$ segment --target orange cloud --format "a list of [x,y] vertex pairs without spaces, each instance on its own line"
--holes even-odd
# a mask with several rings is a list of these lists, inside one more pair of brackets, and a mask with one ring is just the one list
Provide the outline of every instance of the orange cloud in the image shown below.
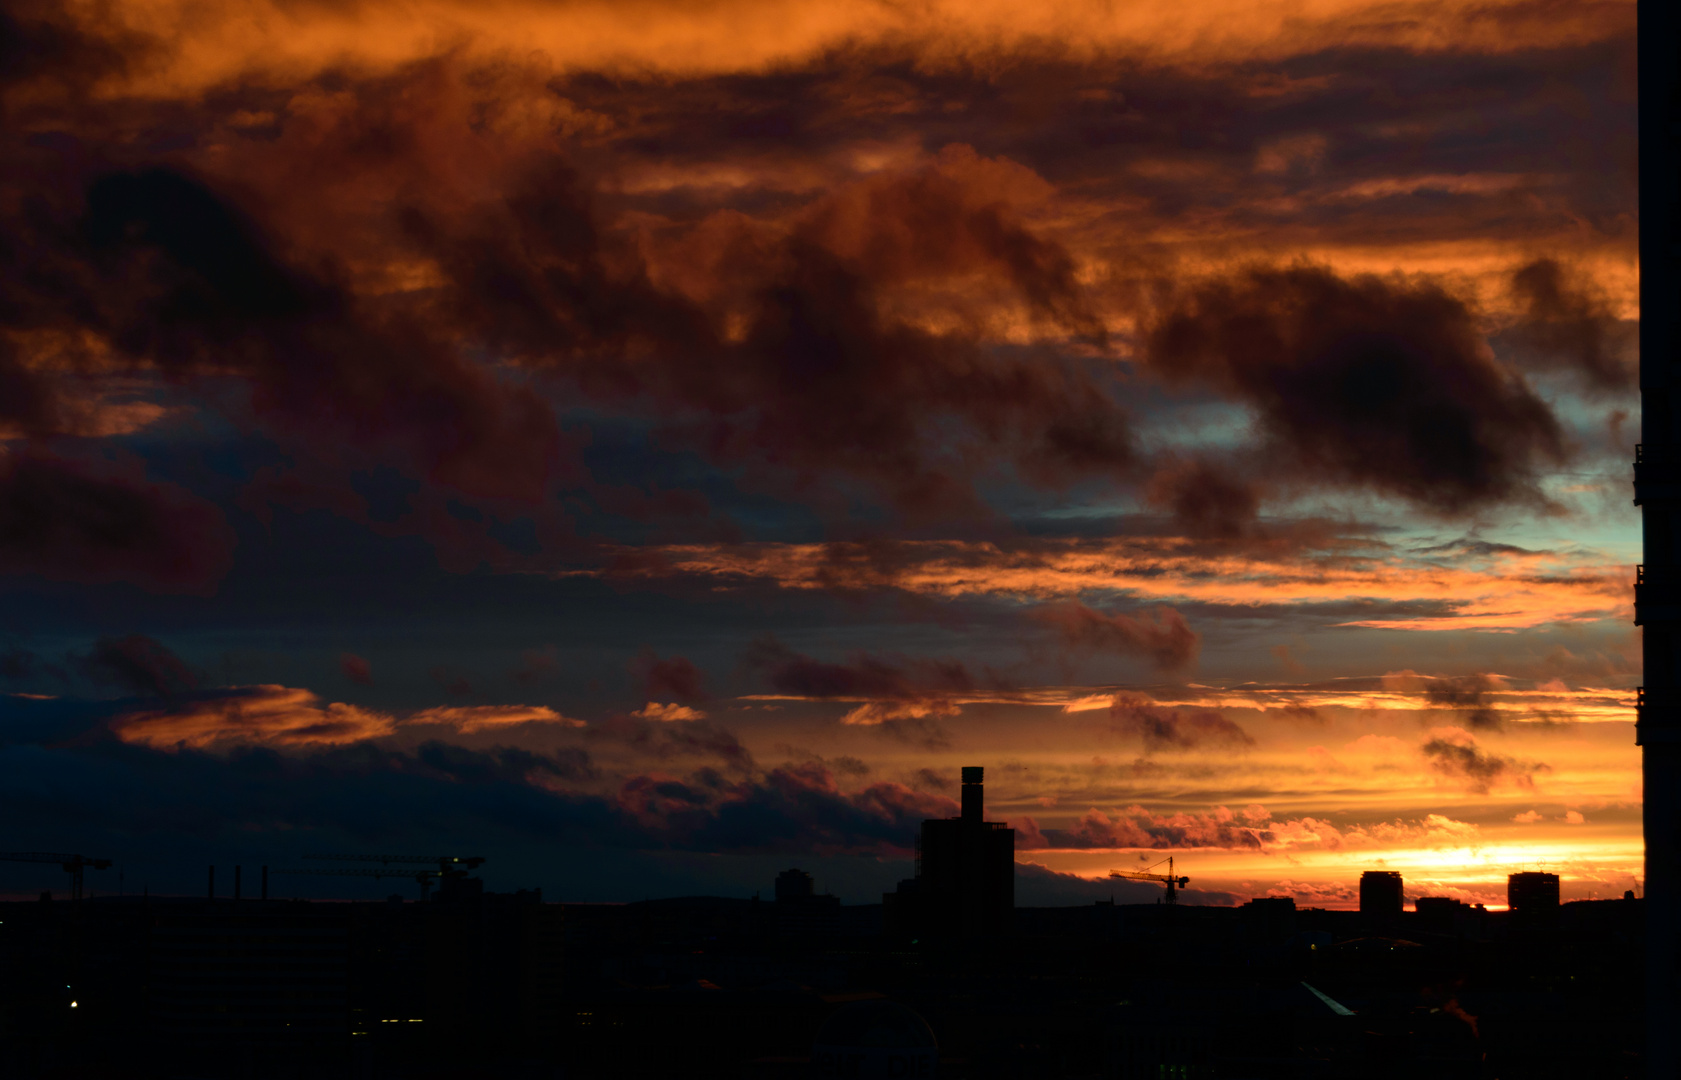
[[221,690],[216,697],[159,708],[126,713],[113,720],[110,728],[123,741],[163,749],[178,747],[205,748],[228,744],[257,742],[297,746],[349,743],[391,734],[396,729],[393,716],[343,703],[324,703],[309,690],[271,684]]
[[584,721],[566,717],[549,707],[524,705],[485,705],[470,706],[435,707],[412,714],[404,720],[404,724],[440,724],[449,726],[464,734],[530,723],[542,723],[565,727],[581,728],[585,726]]
[[[1169,604],[1195,602],[1231,606],[1336,605],[1347,613],[1336,625],[1411,630],[1511,630],[1632,618],[1633,568],[1588,552],[1470,551],[1454,556],[1344,540],[1324,551],[1215,549],[1187,538],[1125,537],[1101,540],[1049,540],[1021,547],[966,541],[907,541],[897,544],[891,561],[849,559],[844,545],[804,544],[676,545],[638,553],[639,559],[611,571],[618,578],[691,578],[721,590],[764,581],[789,590],[859,591],[889,589],[948,599],[985,595],[1018,600],[1061,600],[1100,590],[1122,595],[1137,603]],[[569,570],[560,576],[602,573]]]
[[[913,46],[935,65],[1026,47],[1075,56],[1118,52],[1183,64],[1266,59],[1329,47],[1381,46],[1423,52],[1503,51],[1596,42],[1633,24],[1635,4],[1538,5],[1511,0],[1470,5],[1428,0],[1212,0],[1192,6],[1069,0],[1030,5],[939,0],[911,5],[826,3],[821,0],[731,0],[701,5],[664,0],[547,4],[529,0],[425,0],[401,4],[298,5],[269,0],[245,3],[157,0],[111,7],[87,3],[66,5],[70,19],[119,41],[139,39],[153,44],[143,61],[108,76],[108,84],[151,94],[182,94],[236,78],[258,83],[307,79],[326,70],[383,71],[451,48],[482,57],[537,57],[557,71],[586,66],[614,70],[692,73],[758,70],[846,47]],[[1258,80],[1257,96],[1280,91]]]
[[649,702],[641,709],[629,714],[649,720],[672,722],[706,719],[707,714],[703,711],[677,703],[663,704],[655,702]]

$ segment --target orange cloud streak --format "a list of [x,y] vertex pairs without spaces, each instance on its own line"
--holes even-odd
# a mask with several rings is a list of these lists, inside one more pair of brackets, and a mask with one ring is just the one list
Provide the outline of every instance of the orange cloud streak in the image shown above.
[[889,565],[838,558],[835,546],[812,544],[686,545],[661,548],[656,561],[644,551],[637,564],[614,571],[624,578],[688,577],[712,582],[719,591],[759,580],[792,590],[896,589],[933,597],[994,596],[1018,600],[1061,599],[1100,589],[1146,603],[1202,602],[1243,606],[1369,601],[1434,603],[1439,613],[1346,620],[1337,625],[1395,629],[1510,631],[1558,623],[1581,623],[1631,618],[1633,568],[1589,553],[1499,551],[1456,562],[1393,549],[1314,555],[1222,552],[1183,538],[1123,538],[1098,542],[1049,540],[1030,550],[1010,550],[991,543],[952,541],[907,542],[897,546],[903,557]]
[[1394,46],[1420,52],[1494,52],[1592,42],[1625,30],[1634,20],[1633,0],[1563,5],[1507,0],[1475,3],[1411,0],[1211,0],[1192,5],[1072,0],[1025,5],[996,0],[933,0],[915,5],[762,0],[571,2],[424,0],[408,3],[291,4],[273,0],[237,3],[188,0],[137,0],[114,6],[85,1],[67,5],[73,20],[122,42],[155,41],[154,53],[111,80],[125,90],[180,95],[228,80],[300,80],[331,69],[382,70],[446,51],[542,58],[561,71],[586,66],[623,70],[692,73],[757,70],[843,47],[917,47],[931,64],[952,63],[1026,47],[1071,54],[1122,53],[1181,63],[1275,58],[1332,46]]

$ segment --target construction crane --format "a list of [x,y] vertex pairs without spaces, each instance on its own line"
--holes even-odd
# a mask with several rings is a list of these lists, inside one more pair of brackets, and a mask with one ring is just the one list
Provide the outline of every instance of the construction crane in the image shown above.
[[441,870],[419,870],[387,867],[383,868],[285,868],[277,869],[272,873],[324,876],[345,876],[368,877],[379,879],[394,877],[412,878],[418,882],[421,888],[421,897],[423,901],[429,898],[429,892],[434,882],[448,876],[448,872]]
[[88,857],[78,854],[43,852],[0,852],[0,861],[34,863],[57,864],[71,876],[71,895],[73,900],[81,900],[83,893],[83,872],[86,867],[102,870],[110,867],[113,860]]
[[[1140,871],[1129,871],[1113,870],[1108,874],[1110,878],[1164,882],[1166,887],[1165,902],[1170,905],[1175,904],[1177,891],[1188,883],[1188,877],[1174,875],[1173,864],[1173,856],[1167,858]],[[1168,871],[1165,875],[1148,872],[1162,865],[1162,861],[1167,864]]]

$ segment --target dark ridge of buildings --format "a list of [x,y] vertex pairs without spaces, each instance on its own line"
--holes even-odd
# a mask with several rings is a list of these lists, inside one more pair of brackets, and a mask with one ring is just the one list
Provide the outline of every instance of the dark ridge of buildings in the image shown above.
[[[1632,1080],[1643,1073],[1642,983],[1629,977],[1647,946],[1643,900],[1555,902],[1546,921],[1428,896],[1399,911],[1399,874],[1372,874],[1373,911],[1327,911],[1268,896],[1231,908],[1102,902],[1065,908],[999,908],[997,828],[984,821],[978,769],[963,804],[969,816],[931,823],[935,838],[960,837],[955,852],[923,861],[915,884],[878,905],[844,906],[798,868],[781,873],[769,900],[698,896],[615,904],[556,904],[534,891],[492,894],[475,878],[447,875],[427,902],[331,903],[267,900],[119,898],[0,905],[0,1075],[26,1080],[87,1076],[177,1080],[426,1080],[478,1076],[549,1080],[663,1077],[793,1080],[817,1076],[937,1076],[953,1080],[1203,1077],[1207,1080],[1452,1080],[1581,1077]],[[918,933],[904,934],[902,896],[936,899],[909,909]]]
[[[1641,900],[1563,903],[1554,927],[1526,926],[1518,913],[1430,903],[1376,933],[1358,912],[1300,908],[1287,899],[1262,898],[1234,908],[1107,903],[1014,911],[1012,934],[996,939],[910,942],[879,933],[880,907],[839,906],[841,929],[828,935],[783,933],[774,901],[694,896],[612,905],[546,904],[533,892],[414,903],[120,899],[0,905],[0,1073],[23,1080],[61,1076],[366,1080],[497,1075],[585,1080],[620,1076],[809,1077],[822,1061],[931,1061],[925,1042],[875,1048],[822,1040],[870,1015],[919,1017],[934,1038],[938,1076],[954,1078],[1153,1076],[1262,1077],[1637,1077],[1640,1068],[1640,982],[1626,978],[1644,946]],[[829,1021],[857,1002],[885,1002],[883,1009],[850,1009],[851,1020],[822,1036]]]

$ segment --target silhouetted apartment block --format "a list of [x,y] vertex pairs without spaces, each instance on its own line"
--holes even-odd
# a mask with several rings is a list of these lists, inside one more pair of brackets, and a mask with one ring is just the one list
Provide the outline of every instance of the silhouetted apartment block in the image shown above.
[[1418,925],[1429,931],[1437,933],[1468,933],[1479,925],[1478,920],[1486,916],[1486,912],[1455,898],[1441,897],[1420,897],[1414,902]]
[[909,891],[902,882],[898,893],[883,898],[889,927],[937,937],[973,939],[1007,936],[1012,924],[1014,908],[1014,831],[1002,822],[989,822],[984,819],[983,768],[965,766],[962,771],[962,812],[958,818],[924,820],[920,830],[917,855],[917,878]]
[[1369,920],[1398,920],[1404,905],[1402,874],[1394,871],[1365,871],[1360,878],[1360,914]]
[[774,890],[775,899],[779,902],[795,902],[813,897],[815,893],[815,883],[811,875],[800,869],[794,868],[782,872],[776,879]]
[[1520,872],[1508,876],[1508,906],[1518,921],[1524,923],[1551,923],[1556,921],[1560,907],[1560,884],[1558,874],[1538,872]]
[[832,895],[815,893],[815,884],[810,874],[797,868],[787,870],[779,875],[775,884],[775,916],[777,934],[786,937],[827,937],[840,933],[841,905],[839,898]]

